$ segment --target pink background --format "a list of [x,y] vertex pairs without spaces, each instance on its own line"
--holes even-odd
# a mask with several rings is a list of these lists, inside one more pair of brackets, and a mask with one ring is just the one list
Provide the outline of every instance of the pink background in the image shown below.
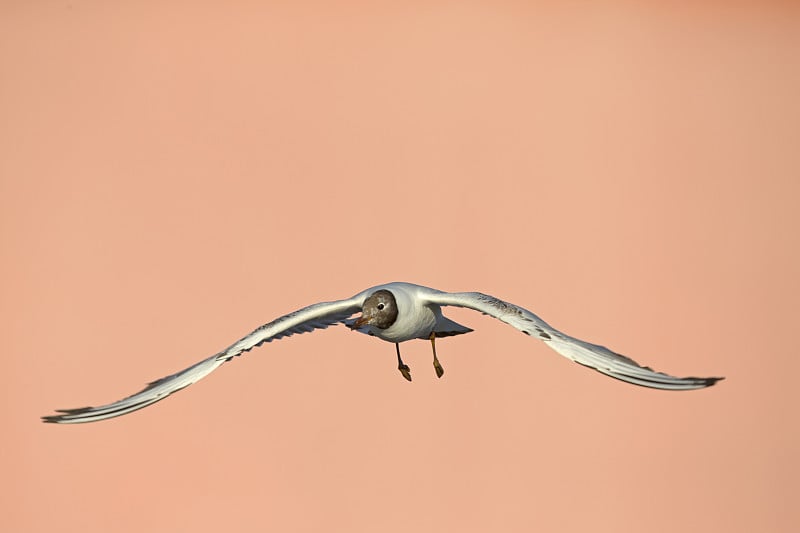
[[[0,530],[45,532],[306,531],[576,531],[790,531],[798,521],[798,313],[800,155],[800,8],[791,3],[681,3],[659,9],[636,3],[397,2],[168,3],[5,1],[0,9],[0,229],[2,233],[3,437]],[[448,313],[477,332],[438,343],[446,376],[435,379],[426,342],[403,346],[416,380],[409,385],[397,372],[393,346],[337,328],[267,344],[162,403],[120,419],[70,428],[39,423],[52,409],[113,401],[219,350],[261,323],[315,301],[347,297],[369,286],[396,279],[451,290],[480,290],[525,306],[568,333],[609,346],[655,368],[679,375],[725,375],[727,380],[707,391],[668,393],[629,386],[582,368],[499,322],[462,309]]]

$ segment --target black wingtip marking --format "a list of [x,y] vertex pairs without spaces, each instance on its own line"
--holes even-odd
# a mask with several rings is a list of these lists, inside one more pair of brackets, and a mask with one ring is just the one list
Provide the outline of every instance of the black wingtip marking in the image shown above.
[[69,417],[85,413],[91,411],[95,407],[80,407],[82,408],[64,409],[56,409],[56,412],[60,414],[42,416],[41,418],[42,422],[47,423],[60,423],[64,421]]
[[[584,367],[603,373],[605,375],[626,383],[642,387],[660,390],[676,391],[689,390],[685,388],[670,386],[670,383],[662,380],[655,376],[651,378],[639,377],[634,381],[627,375],[604,371],[579,361],[573,361]],[[692,381],[698,386],[691,388],[700,389],[710,387],[720,381],[726,378],[722,377],[715,377],[703,378],[691,376],[693,377],[676,378],[685,381]],[[666,378],[671,378],[672,376],[656,372]],[[653,371],[648,367],[640,367],[649,370]]]

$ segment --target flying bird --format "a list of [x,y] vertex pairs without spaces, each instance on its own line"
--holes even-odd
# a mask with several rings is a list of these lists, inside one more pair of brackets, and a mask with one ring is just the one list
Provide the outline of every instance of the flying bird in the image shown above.
[[[181,371],[150,383],[141,391],[118,401],[102,406],[60,410],[58,414],[41,417],[44,422],[65,424],[93,422],[120,416],[153,404],[205,377],[224,363],[264,343],[292,335],[325,328],[341,323],[355,330],[395,344],[399,371],[406,380],[412,381],[410,369],[401,359],[399,343],[414,339],[429,340],[433,351],[433,364],[437,377],[445,372],[436,355],[436,338],[468,333],[474,331],[443,316],[442,307],[451,306],[473,309],[502,321],[530,336],[540,339],[562,356],[614,378],[633,384],[656,389],[675,390],[699,389],[714,385],[722,377],[676,377],[655,371],[604,347],[586,342],[560,332],[529,311],[489,295],[476,292],[451,293],[405,282],[393,282],[365,290],[348,299],[314,304],[281,317],[260,327],[222,351]],[[351,318],[360,311],[360,317]]]

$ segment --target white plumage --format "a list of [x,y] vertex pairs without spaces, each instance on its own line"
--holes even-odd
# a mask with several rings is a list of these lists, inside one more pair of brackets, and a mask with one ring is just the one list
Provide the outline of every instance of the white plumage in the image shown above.
[[[676,377],[654,371],[606,348],[577,339],[560,332],[529,311],[491,296],[476,292],[450,293],[408,283],[394,282],[367,289],[348,299],[314,304],[279,318],[260,327],[219,353],[179,372],[154,381],[138,393],[107,405],[64,410],[59,410],[59,414],[42,417],[43,421],[54,423],[84,423],[116,417],[142,408],[163,399],[203,378],[225,362],[264,343],[294,334],[308,332],[340,323],[392,343],[399,343],[418,338],[426,339],[468,333],[472,330],[443,316],[441,307],[454,306],[473,309],[502,321],[530,336],[539,338],[558,353],[573,361],[620,380],[647,387],[670,390],[687,390],[707,387],[724,378]],[[368,314],[377,315],[383,312],[383,303],[375,310],[368,301],[379,291],[388,291],[396,303],[396,313],[390,317],[391,323],[388,327],[379,327],[369,323],[359,324]],[[362,318],[357,321],[351,316],[362,311]]]

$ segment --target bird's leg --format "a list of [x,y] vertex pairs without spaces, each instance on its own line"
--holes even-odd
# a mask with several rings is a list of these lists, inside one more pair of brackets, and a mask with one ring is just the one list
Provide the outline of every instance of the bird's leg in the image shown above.
[[439,361],[436,354],[435,343],[435,332],[432,332],[429,337],[432,345],[433,353],[433,364],[437,377],[440,378],[444,375],[444,370]]
[[398,368],[405,379],[412,382],[411,374],[410,373],[410,369],[408,365],[404,364],[401,358],[399,347],[399,343],[395,343],[396,347],[397,356],[398,362]]

